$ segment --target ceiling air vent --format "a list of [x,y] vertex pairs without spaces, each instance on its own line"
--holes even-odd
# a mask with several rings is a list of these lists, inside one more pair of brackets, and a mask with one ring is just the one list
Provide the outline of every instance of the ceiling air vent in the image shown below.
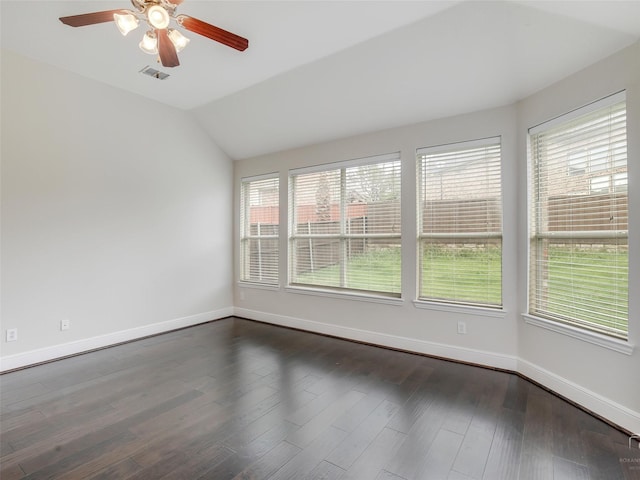
[[146,66],[139,72],[141,73],[157,79],[163,80],[169,77],[170,75],[166,73],[162,72],[150,67],[151,66]]

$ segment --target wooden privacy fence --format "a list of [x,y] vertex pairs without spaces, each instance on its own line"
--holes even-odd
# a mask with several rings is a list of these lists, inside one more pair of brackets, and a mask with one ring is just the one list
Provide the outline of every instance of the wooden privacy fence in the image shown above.
[[[316,212],[316,205],[302,205],[297,208],[297,219],[296,232],[303,237],[296,240],[295,267],[296,274],[312,271],[340,263],[340,249],[345,241],[347,258],[365,253],[368,249],[389,245],[389,239],[374,239],[304,238],[305,235],[336,235],[340,233],[340,210],[338,204],[332,204],[323,214],[322,220]],[[595,231],[617,230],[623,231],[628,229],[628,198],[626,193],[600,195],[558,195],[549,197],[546,222],[549,232]],[[502,211],[500,199],[495,198],[459,200],[428,200],[423,205],[422,229],[424,233],[452,234],[452,244],[465,243],[464,239],[456,240],[453,234],[490,233],[500,233],[502,228]],[[345,229],[348,234],[363,235],[396,234],[400,232],[401,224],[400,202],[395,201],[349,204],[346,210]],[[264,271],[267,266],[277,273],[278,245],[275,241],[252,241],[249,254],[251,264],[258,271]],[[251,207],[251,235],[278,235],[278,208],[271,207]]]
[[[305,206],[298,209],[296,232],[303,237],[296,240],[295,251],[295,270],[296,274],[315,271],[339,263],[341,258],[341,248],[345,249],[346,258],[351,258],[364,253],[373,248],[379,248],[389,243],[389,239],[367,238],[304,238],[305,235],[335,235],[340,234],[339,210],[337,205],[332,205],[330,210],[332,214],[331,221],[313,221],[315,217],[311,213],[311,206]],[[370,235],[399,234],[401,224],[399,200],[364,203],[354,203],[346,206],[345,231],[346,235]]]
[[[278,239],[254,239],[249,240],[248,246],[249,264],[248,280],[257,281],[275,282],[278,278],[279,258]],[[278,236],[279,225],[271,223],[252,223],[250,226],[250,236]]]
[[[296,274],[315,271],[339,263],[341,256],[342,240],[338,238],[298,238],[295,244],[295,270]],[[340,222],[336,221],[329,222],[307,222],[303,224],[298,224],[297,231],[299,235],[334,235],[340,233]],[[366,216],[346,219],[346,231],[351,234],[367,234],[366,221]],[[347,258],[364,253],[367,240],[362,238],[345,240]]]
[[628,229],[628,197],[626,193],[618,194],[588,195],[571,195],[553,196],[549,198],[547,224],[549,232],[598,231],[615,230],[619,231]]
[[500,198],[487,198],[485,199],[445,200],[430,200],[423,203],[422,229],[424,233],[431,233],[444,234],[448,233],[457,234],[502,232],[502,211]]
[[[341,249],[345,247],[347,258],[362,254],[373,248],[382,248],[392,242],[385,238],[322,238],[323,235],[340,235],[340,210],[338,204],[333,204],[323,213],[324,221],[315,212],[316,205],[305,205],[297,207],[296,243],[294,271],[298,274],[316,270],[340,263]],[[488,199],[432,200],[423,203],[423,232],[465,234],[484,232],[501,232],[502,212],[500,200],[495,198]],[[347,234],[360,235],[398,235],[401,229],[401,210],[399,200],[351,204],[346,209],[345,229]],[[259,247],[256,241],[251,248],[251,261],[258,261],[261,254],[262,261],[277,254],[277,246],[265,244]],[[273,213],[257,212],[251,215],[252,219],[274,218]],[[269,228],[278,229],[277,225],[260,224],[262,235],[267,234]],[[251,234],[258,234],[258,225],[251,225]],[[458,240],[452,240],[452,244],[460,244]],[[316,238],[305,238],[306,234]],[[331,213],[327,221],[327,211]]]

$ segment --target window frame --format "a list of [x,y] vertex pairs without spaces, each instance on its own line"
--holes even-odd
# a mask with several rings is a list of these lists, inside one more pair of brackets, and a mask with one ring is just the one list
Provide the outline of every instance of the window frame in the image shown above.
[[[416,149],[416,184],[417,230],[416,249],[417,259],[416,286],[416,299],[413,303],[419,308],[424,308],[465,313],[470,312],[476,312],[491,316],[504,317],[503,267],[504,250],[503,246],[504,236],[504,218],[502,178],[502,135],[496,135],[482,138],[423,147]],[[433,233],[425,233],[423,224],[425,215],[423,203],[424,198],[423,185],[424,181],[423,156],[449,152],[464,152],[478,148],[498,146],[498,166],[499,178],[500,232],[453,232],[449,234]],[[458,298],[434,298],[422,295],[424,280],[424,260],[423,245],[430,239],[445,238],[459,240],[500,240],[500,302],[497,304],[486,302],[471,301]]]
[[[286,290],[293,293],[297,293],[339,298],[368,301],[376,303],[397,304],[402,303],[402,222],[400,222],[400,232],[392,234],[351,234],[346,231],[345,211],[347,206],[346,177],[346,170],[352,168],[394,162],[398,163],[398,201],[401,212],[402,164],[400,152],[391,153],[375,155],[348,160],[308,166],[289,170],[288,175],[289,186],[288,193],[288,274]],[[344,252],[346,241],[363,238],[381,240],[389,239],[397,241],[400,254],[399,271],[400,288],[398,292],[391,292],[361,289],[346,287],[294,282],[294,270],[297,264],[295,242],[301,240],[323,239],[340,241],[341,260],[339,264],[341,269],[341,284],[344,280],[344,271],[346,267]],[[336,234],[305,234],[296,232],[295,177],[308,174],[331,172],[340,170],[340,231]]]
[[[265,174],[241,178],[240,183],[240,217],[239,248],[239,283],[244,286],[252,286],[262,288],[279,288],[280,284],[280,277],[279,273],[280,267],[279,241],[280,237],[280,176],[278,172],[274,172]],[[278,224],[273,230],[276,232],[272,234],[251,234],[249,225],[250,217],[249,209],[251,200],[247,190],[254,184],[266,181],[272,181],[275,183],[276,195],[276,206],[278,213]],[[278,245],[276,261],[275,276],[275,281],[269,281],[247,278],[247,274],[250,270],[250,260],[247,264],[247,248],[245,244],[252,241],[257,241],[259,251],[262,251],[262,240],[273,241]]]
[[[571,172],[571,152],[567,153],[567,176],[583,176],[588,182],[588,195],[597,195],[599,190],[593,188],[594,179],[607,178],[608,195],[614,195],[622,191],[628,191],[628,182],[623,189],[618,189],[618,178],[622,175],[628,180],[628,123],[626,119],[626,91],[620,91],[527,129],[527,159],[528,179],[527,206],[528,214],[527,229],[528,233],[527,266],[527,309],[523,317],[527,323],[627,354],[631,354],[633,349],[629,343],[629,313],[627,296],[627,331],[618,334],[589,320],[575,320],[557,313],[547,313],[533,305],[542,300],[534,296],[534,289],[542,291],[541,280],[545,276],[540,274],[541,265],[534,263],[534,250],[539,251],[539,243],[548,240],[570,242],[578,240],[582,242],[601,240],[615,242],[622,239],[626,241],[626,248],[629,249],[629,229],[623,230],[604,230],[600,231],[578,230],[574,233],[568,232],[540,232],[542,222],[535,181],[537,177],[537,165],[532,146],[534,136],[572,123],[580,118],[625,102],[625,129],[627,147],[625,159],[624,172],[620,172],[620,159],[612,158],[612,167],[593,169],[592,153],[588,153],[584,161],[584,167],[581,172]],[[630,268],[627,256],[627,272]],[[627,212],[627,222],[631,219]],[[629,286],[627,273],[627,288]]]

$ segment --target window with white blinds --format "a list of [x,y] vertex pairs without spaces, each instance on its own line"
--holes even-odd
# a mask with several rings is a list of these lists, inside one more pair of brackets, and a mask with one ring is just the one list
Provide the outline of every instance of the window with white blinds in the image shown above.
[[401,165],[398,153],[290,171],[290,285],[345,290],[399,297],[401,293],[401,228],[400,205]]
[[540,317],[624,339],[628,330],[628,223],[626,106],[623,92],[529,130],[531,173],[530,202],[530,254],[529,313]]
[[492,307],[500,307],[502,303],[502,208],[501,185],[501,139],[497,137],[480,140],[417,149],[418,180],[419,268],[419,300]]
[[258,177],[241,180],[241,201],[240,224],[241,228],[240,263],[240,281],[271,285],[278,285],[279,243],[279,180],[277,175]]

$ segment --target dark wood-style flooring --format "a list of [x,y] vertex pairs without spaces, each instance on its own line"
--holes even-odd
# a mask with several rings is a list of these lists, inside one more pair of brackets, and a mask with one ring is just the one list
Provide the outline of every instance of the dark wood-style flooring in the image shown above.
[[236,479],[302,480],[307,479],[404,480],[425,479],[523,479],[640,479],[640,449],[628,449],[628,436],[516,375],[316,335],[235,318],[214,322],[11,373],[1,376],[1,479]]

